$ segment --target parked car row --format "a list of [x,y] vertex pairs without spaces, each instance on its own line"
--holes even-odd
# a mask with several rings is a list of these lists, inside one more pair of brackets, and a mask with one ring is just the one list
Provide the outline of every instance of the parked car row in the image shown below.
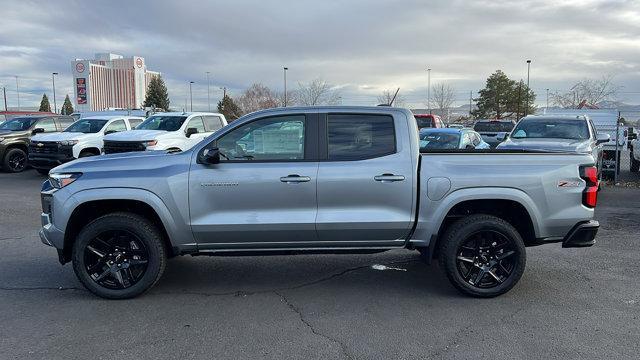
[[32,115],[13,118],[0,124],[0,159],[4,170],[10,172],[21,172],[29,165],[43,173],[48,173],[51,168],[82,157],[122,152],[154,150],[185,151],[215,131],[227,125],[224,115],[216,113],[193,112],[191,113],[158,113],[146,119],[138,116],[118,115],[96,115],[82,118],[76,121],[72,116],[52,115]]

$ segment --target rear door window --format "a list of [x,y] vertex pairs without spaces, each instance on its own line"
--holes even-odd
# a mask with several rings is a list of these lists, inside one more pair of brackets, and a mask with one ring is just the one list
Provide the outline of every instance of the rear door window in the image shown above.
[[389,155],[396,152],[396,143],[393,117],[389,115],[365,114],[328,114],[327,131],[328,159],[333,161],[369,159]]
[[224,126],[222,119],[218,116],[203,116],[204,122],[205,127],[208,132],[212,132],[218,130]]

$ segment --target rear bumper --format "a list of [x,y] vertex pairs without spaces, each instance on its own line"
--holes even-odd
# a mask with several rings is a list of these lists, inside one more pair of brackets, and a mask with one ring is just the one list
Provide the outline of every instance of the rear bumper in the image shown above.
[[562,248],[588,247],[592,246],[596,243],[595,238],[597,234],[599,227],[599,222],[594,220],[584,222],[580,223],[574,226],[570,232],[566,235],[562,242]]

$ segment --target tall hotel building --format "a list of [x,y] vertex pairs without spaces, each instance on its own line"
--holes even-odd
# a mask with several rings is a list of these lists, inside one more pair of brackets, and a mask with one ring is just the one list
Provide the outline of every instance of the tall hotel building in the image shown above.
[[130,109],[141,108],[145,98],[148,85],[152,78],[159,75],[159,72],[147,70],[144,58],[137,56],[126,58],[120,55],[108,53],[97,53],[94,60],[86,60],[78,59],[72,62],[73,83],[78,111],[99,111],[111,108],[119,108]]

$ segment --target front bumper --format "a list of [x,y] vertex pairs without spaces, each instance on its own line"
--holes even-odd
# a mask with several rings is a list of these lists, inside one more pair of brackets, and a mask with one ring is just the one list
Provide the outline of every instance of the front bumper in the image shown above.
[[39,236],[43,244],[54,247],[58,249],[63,249],[64,245],[64,233],[53,225],[50,214],[42,213],[41,218],[42,227],[39,231]]
[[562,248],[588,247],[592,246],[596,243],[595,238],[597,234],[599,227],[599,222],[594,220],[584,222],[580,223],[574,226],[570,232],[566,235],[562,242]]
[[41,154],[31,154],[30,152],[28,159],[31,166],[38,169],[51,169],[55,167],[70,161],[75,160],[75,158],[71,155],[63,153]]

